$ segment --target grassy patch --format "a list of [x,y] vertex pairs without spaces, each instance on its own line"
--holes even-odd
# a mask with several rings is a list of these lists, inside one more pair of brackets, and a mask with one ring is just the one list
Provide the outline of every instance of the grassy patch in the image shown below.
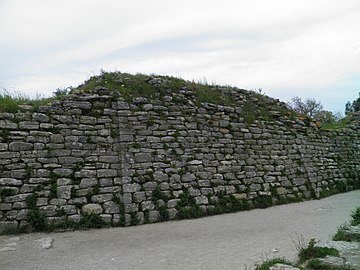
[[96,88],[94,87],[100,86],[105,87],[114,93],[114,94],[119,93],[129,102],[138,97],[142,97],[155,98],[159,95],[163,95],[167,90],[174,91],[178,90],[188,83],[184,80],[168,76],[153,76],[141,74],[137,74],[133,75],[126,73],[101,71],[101,75],[92,77],[77,88],[79,90],[86,92],[90,92]]
[[351,116],[348,116],[344,118],[334,122],[328,123],[324,123],[321,125],[321,129],[326,130],[331,130],[342,129],[346,127],[351,121]]
[[293,264],[285,259],[281,258],[275,258],[273,259],[272,259],[265,261],[261,264],[256,266],[255,270],[267,270],[272,266],[278,263],[279,263],[287,265],[293,266]]
[[333,248],[321,247],[315,247],[315,243],[316,243],[315,239],[311,239],[309,242],[307,247],[301,249],[298,255],[299,259],[300,262],[304,262],[311,259],[318,258],[323,258],[327,256],[327,255],[334,256],[339,256],[339,251]]
[[209,103],[221,105],[231,106],[235,105],[236,101],[235,99],[229,96],[224,94],[221,90],[219,90],[217,86],[214,86],[206,84],[193,84],[193,86],[195,94],[197,100],[196,101],[197,106],[200,107],[202,102],[203,103]]
[[15,113],[19,111],[20,109],[20,105],[30,105],[33,107],[32,111],[36,111],[39,107],[39,106],[44,105],[55,99],[53,98],[37,98],[33,99],[21,94],[15,94],[4,91],[4,93],[0,93],[0,113],[6,112],[11,113]]

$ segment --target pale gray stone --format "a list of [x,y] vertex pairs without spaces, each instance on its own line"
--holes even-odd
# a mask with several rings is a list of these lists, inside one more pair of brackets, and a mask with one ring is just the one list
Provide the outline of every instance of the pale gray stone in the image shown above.
[[71,198],[71,194],[72,186],[59,186],[57,189],[57,194],[58,198],[63,199],[69,199]]
[[14,151],[23,151],[32,150],[34,146],[33,145],[32,143],[20,142],[11,142],[9,145],[9,150]]
[[207,204],[208,204],[208,198],[205,196],[199,196],[195,197],[196,204],[200,205]]
[[118,176],[118,171],[113,169],[101,169],[97,171],[97,177],[102,178],[110,177],[114,177]]
[[119,213],[119,206],[115,203],[111,201],[110,201],[103,203],[104,212],[108,214],[112,214]]
[[196,178],[196,176],[194,174],[190,173],[185,173],[181,178],[183,182],[190,182],[195,180]]
[[111,194],[101,194],[97,195],[93,195],[91,198],[92,202],[99,203],[104,203],[104,202],[112,200],[113,195]]
[[102,214],[103,212],[103,208],[98,204],[87,204],[81,207],[83,208],[81,209],[82,213],[89,214]]
[[81,189],[86,188],[92,187],[98,185],[98,182],[96,178],[85,178],[83,179],[82,179],[79,186]]
[[12,178],[0,178],[0,185],[3,186],[19,186],[23,184],[24,183],[20,180],[19,180]]
[[301,269],[292,266],[279,263],[278,263],[274,265],[270,267],[269,266],[269,270],[299,270]]
[[42,249],[48,249],[52,247],[53,245],[54,239],[51,237],[44,237],[46,238],[37,239],[36,242]]
[[336,257],[327,255],[325,258],[319,258],[318,260],[322,262],[323,264],[331,266],[343,266],[345,263],[345,259],[340,257]]

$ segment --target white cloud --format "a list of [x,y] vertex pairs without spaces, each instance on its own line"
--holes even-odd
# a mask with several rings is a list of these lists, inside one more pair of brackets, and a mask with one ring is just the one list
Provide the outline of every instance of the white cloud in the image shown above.
[[292,95],[323,97],[325,105],[332,104],[335,98],[339,101],[339,94],[322,94],[328,89],[340,89],[345,86],[356,87],[358,80],[347,81],[360,73],[360,39],[358,33],[360,26],[360,2],[356,0],[320,0],[316,1],[260,0],[236,0],[219,1],[215,0],[179,1],[155,0],[151,1],[137,0],[114,1],[110,0],[65,0],[58,2],[42,0],[27,1],[23,0],[1,0],[0,5],[0,55],[2,62],[0,69],[0,81],[7,86],[36,93],[40,88],[49,93],[58,87],[78,84],[101,69],[178,75],[189,79],[206,77],[209,81],[251,88],[264,88],[268,94],[285,99]]

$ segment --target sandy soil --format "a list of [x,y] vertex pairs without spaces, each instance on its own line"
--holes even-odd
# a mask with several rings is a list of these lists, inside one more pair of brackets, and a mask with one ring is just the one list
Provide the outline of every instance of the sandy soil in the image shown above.
[[[296,246],[300,239],[304,238],[306,242],[312,237],[322,241],[329,240],[341,224],[350,219],[350,212],[360,205],[360,190],[322,199],[268,208],[191,220],[187,220],[161,223],[132,227],[58,233],[42,233],[24,234],[13,236],[7,235],[0,236],[0,248],[9,247],[17,250],[0,252],[0,270],[31,269],[31,270],[90,269],[110,270],[139,269],[217,269],[247,269],[263,260],[274,257],[285,257],[291,260],[296,259]],[[43,250],[35,240],[49,236],[54,239],[53,248]]]

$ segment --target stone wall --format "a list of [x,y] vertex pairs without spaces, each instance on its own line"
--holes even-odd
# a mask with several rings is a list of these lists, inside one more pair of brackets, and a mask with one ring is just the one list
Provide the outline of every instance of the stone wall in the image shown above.
[[359,127],[356,123],[342,130],[322,131],[311,121],[297,117],[290,113],[282,102],[239,89],[227,88],[222,90],[237,100],[236,106],[224,106],[197,101],[193,92],[185,88],[180,91],[170,91],[154,99],[136,97],[129,103],[120,95],[111,92],[98,86],[92,93],[74,93],[32,112],[0,113],[0,231],[19,228],[43,229],[45,225],[81,224],[91,217],[101,217],[101,221],[114,225],[132,225],[181,218],[189,218],[261,207],[319,197],[359,187],[360,146]]

